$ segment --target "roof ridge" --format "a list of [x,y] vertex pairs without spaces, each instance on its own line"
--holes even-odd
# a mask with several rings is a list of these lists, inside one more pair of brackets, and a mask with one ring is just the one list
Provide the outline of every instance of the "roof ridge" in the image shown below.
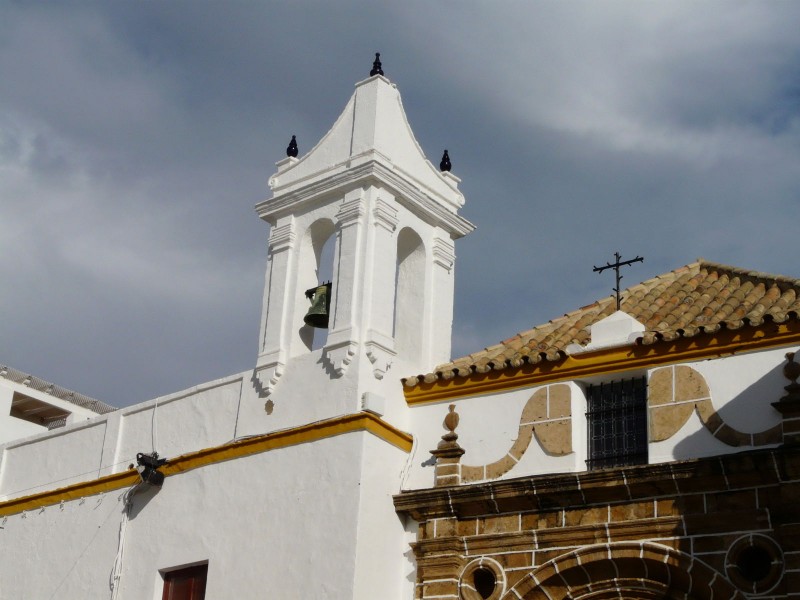
[[795,278],[783,275],[746,269],[741,267],[700,259],[698,262],[701,268],[712,269],[725,272],[730,276],[736,276],[747,281],[754,282],[771,282],[777,284],[783,283],[788,286],[800,286],[800,278]]

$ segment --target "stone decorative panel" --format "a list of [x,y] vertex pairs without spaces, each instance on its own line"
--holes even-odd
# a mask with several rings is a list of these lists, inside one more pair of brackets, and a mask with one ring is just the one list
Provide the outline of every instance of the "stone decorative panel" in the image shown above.
[[724,423],[722,418],[713,406],[710,389],[702,374],[690,367],[683,365],[677,365],[657,369],[651,374],[648,384],[649,442],[665,441],[675,435],[695,411],[707,430],[719,440],[730,446],[755,446],[780,443],[782,439],[782,428],[780,424],[766,430],[752,434],[739,431]]
[[555,384],[538,389],[530,398],[523,409],[517,438],[504,456],[498,460],[481,466],[461,465],[461,474],[462,482],[496,479],[508,472],[516,465],[527,450],[534,435],[542,448],[549,454],[555,456],[562,456],[572,453],[571,396],[570,386],[564,384]]

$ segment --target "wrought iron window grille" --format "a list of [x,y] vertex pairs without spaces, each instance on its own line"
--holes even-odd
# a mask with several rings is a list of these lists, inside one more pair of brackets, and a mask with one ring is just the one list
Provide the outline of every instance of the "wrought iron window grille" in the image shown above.
[[647,414],[647,388],[646,377],[608,382],[589,386],[587,393],[587,411],[588,451],[587,466],[588,470],[642,464],[646,464],[648,460]]

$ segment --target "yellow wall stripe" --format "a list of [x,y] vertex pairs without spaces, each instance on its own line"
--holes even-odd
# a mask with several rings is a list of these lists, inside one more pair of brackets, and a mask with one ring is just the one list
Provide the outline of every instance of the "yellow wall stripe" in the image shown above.
[[[256,436],[214,447],[182,455],[170,460],[160,469],[167,477],[209,465],[272,450],[328,438],[347,433],[366,431],[408,453],[412,449],[413,437],[389,424],[371,413],[361,412],[325,420],[302,426]],[[139,473],[133,469],[49,491],[0,502],[0,517],[53,505],[63,501],[74,500],[131,486],[139,480]]]
[[756,327],[747,326],[737,330],[722,330],[713,334],[703,334],[689,338],[680,338],[670,342],[609,348],[568,356],[558,361],[543,361],[537,364],[484,373],[420,384],[404,390],[406,401],[410,406],[487,394],[598,375],[653,367],[660,365],[707,359],[800,343],[800,322],[791,320],[781,324],[766,324]]

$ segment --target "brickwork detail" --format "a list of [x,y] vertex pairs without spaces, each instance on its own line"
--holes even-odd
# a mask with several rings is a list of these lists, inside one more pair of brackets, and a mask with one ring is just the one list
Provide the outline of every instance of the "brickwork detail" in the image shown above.
[[713,598],[745,599],[733,586],[708,566],[686,554],[656,543],[644,542],[619,542],[621,543],[592,545],[561,555],[531,571],[504,596],[502,600],[551,600],[569,598],[579,599],[589,596],[593,598],[687,598],[697,600],[709,600]]
[[[459,579],[459,600],[496,600],[500,599],[505,591],[505,582],[504,571],[502,565],[492,558],[482,557],[472,561],[464,568]],[[480,587],[476,580],[476,575],[482,572],[489,573],[494,585],[490,595],[481,595],[481,590],[485,593],[489,589],[477,589]],[[490,585],[485,585],[484,588],[490,587]]]
[[508,452],[501,459],[485,465],[461,465],[461,476],[462,482],[497,479],[512,469],[519,461],[528,448],[534,436],[545,451],[552,456],[562,456],[572,453],[571,398],[571,390],[567,384],[554,384],[537,389],[523,408],[517,437]]
[[663,599],[686,598],[697,600],[754,597],[760,600],[800,599],[800,446],[784,446],[694,460],[575,473],[551,474],[400,493],[395,499],[395,508],[420,523],[418,539],[412,546],[418,565],[417,599],[426,600],[433,597],[469,600],[463,578],[467,566],[486,558],[501,566],[505,590],[500,600],[611,598]]
[[681,365],[658,368],[651,374],[648,384],[649,442],[657,442],[669,439],[684,425],[694,411],[706,428],[716,439],[730,446],[757,446],[780,443],[783,435],[781,424],[757,433],[747,433],[739,431],[724,423],[723,419],[713,407],[710,390],[704,377],[693,368]]

